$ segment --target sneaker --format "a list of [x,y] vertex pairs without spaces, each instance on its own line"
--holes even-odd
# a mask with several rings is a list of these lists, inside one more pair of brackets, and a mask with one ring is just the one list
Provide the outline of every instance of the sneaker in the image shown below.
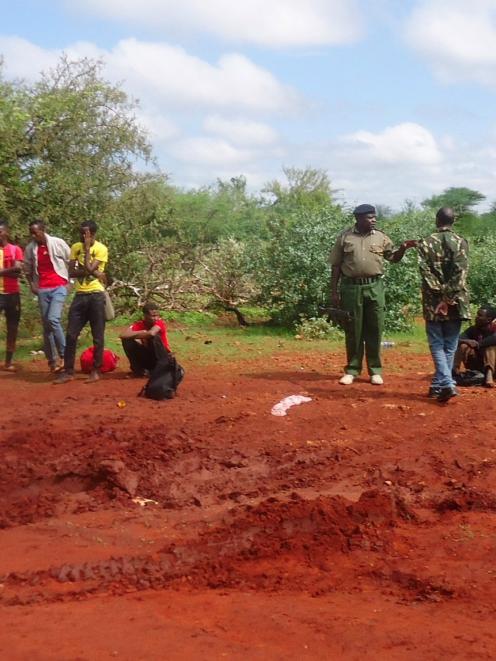
[[435,387],[431,386],[430,388],[429,386],[428,397],[432,399],[437,398],[440,393],[441,389],[439,387]]
[[59,385],[64,384],[74,379],[74,374],[67,372],[63,372],[65,371],[59,373],[52,383],[55,385]]
[[384,383],[382,376],[379,374],[372,374],[370,378],[370,383],[374,385],[383,385]]
[[452,398],[458,396],[458,391],[453,387],[448,387],[444,388],[441,388],[439,393],[437,397],[437,401],[443,403],[447,402],[448,401]]
[[353,383],[354,379],[354,375],[350,374],[344,374],[339,380],[339,384],[344,385],[350,385]]

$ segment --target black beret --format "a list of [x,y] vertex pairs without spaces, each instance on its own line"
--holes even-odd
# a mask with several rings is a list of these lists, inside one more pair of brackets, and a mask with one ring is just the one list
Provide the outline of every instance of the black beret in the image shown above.
[[376,213],[376,211],[375,207],[369,204],[361,204],[354,209],[353,213],[355,216],[360,215],[367,214]]

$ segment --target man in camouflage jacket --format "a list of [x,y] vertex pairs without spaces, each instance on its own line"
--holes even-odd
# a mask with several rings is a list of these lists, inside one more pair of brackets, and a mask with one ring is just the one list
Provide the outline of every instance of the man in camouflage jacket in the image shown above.
[[426,324],[426,332],[435,370],[428,395],[444,402],[457,395],[452,373],[454,356],[457,348],[462,320],[469,318],[469,300],[467,286],[468,258],[468,245],[465,239],[454,233],[452,228],[455,218],[453,210],[449,208],[441,208],[436,215],[436,231],[418,243],[419,262],[422,285],[423,314]]

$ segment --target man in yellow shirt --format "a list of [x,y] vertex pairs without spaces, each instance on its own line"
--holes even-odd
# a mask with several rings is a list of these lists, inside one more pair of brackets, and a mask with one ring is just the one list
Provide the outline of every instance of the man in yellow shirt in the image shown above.
[[69,276],[75,279],[75,295],[69,310],[64,359],[64,369],[55,380],[55,384],[65,383],[73,379],[77,340],[84,326],[89,322],[94,346],[94,365],[87,381],[91,383],[100,379],[100,370],[102,365],[104,346],[105,318],[105,306],[104,287],[105,277],[104,272],[108,259],[108,251],[106,246],[96,240],[97,224],[92,221],[84,221],[80,227],[81,241],[72,245],[69,264]]

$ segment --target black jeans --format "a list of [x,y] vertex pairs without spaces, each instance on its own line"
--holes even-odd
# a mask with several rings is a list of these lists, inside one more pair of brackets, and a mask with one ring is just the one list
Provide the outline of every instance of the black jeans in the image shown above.
[[145,344],[140,341],[133,338],[124,338],[121,340],[124,351],[130,363],[130,367],[132,372],[137,375],[143,375],[145,370],[152,371],[159,360],[165,356],[168,352],[163,343],[159,335],[156,335]]
[[12,352],[15,350],[18,328],[21,314],[20,295],[19,293],[14,293],[10,294],[0,294],[0,311],[5,313],[7,336],[7,350]]
[[93,293],[76,293],[69,309],[65,351],[64,356],[64,367],[65,371],[70,373],[74,371],[77,341],[80,334],[87,321],[90,324],[94,348],[94,369],[98,370],[102,366],[104,346],[105,321],[105,300],[103,292],[95,292]]

